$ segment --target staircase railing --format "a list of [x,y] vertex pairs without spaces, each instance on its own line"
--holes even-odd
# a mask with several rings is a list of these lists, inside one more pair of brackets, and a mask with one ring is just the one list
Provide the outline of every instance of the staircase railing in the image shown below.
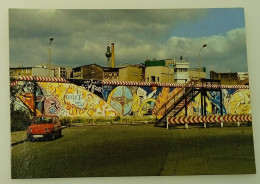
[[[157,119],[157,122],[159,122],[164,118],[175,108],[185,99],[190,92],[192,92],[195,86],[200,80],[191,80],[175,94],[170,98],[154,112],[154,114],[157,118],[159,112],[164,108],[165,108],[165,111],[163,116]],[[182,92],[184,91],[185,89],[185,93],[179,98],[168,108],[167,107],[168,104],[176,97]],[[198,92],[196,95],[197,96]],[[183,107],[182,108],[183,110]]]

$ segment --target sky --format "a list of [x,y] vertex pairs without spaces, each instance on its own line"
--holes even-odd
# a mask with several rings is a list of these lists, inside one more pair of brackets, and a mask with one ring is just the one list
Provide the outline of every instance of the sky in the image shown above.
[[[247,72],[246,38],[245,33],[244,8],[219,8],[215,9],[113,9],[91,9],[93,10],[82,9],[9,9],[9,37],[10,59],[10,67],[29,66],[34,66],[48,63],[48,51],[51,46],[51,63],[55,65],[75,67],[94,63],[105,67],[107,61],[105,54],[108,41],[108,23],[109,29],[110,43],[115,43],[115,57],[116,65],[134,64],[143,63],[147,59],[171,59],[175,58],[178,62],[180,57],[188,58],[191,68],[195,68],[199,66],[199,53],[201,57],[201,66],[206,67],[208,72],[212,70],[216,72]],[[50,37],[54,38],[49,47],[49,42]],[[200,51],[203,44],[207,44],[207,46]]]

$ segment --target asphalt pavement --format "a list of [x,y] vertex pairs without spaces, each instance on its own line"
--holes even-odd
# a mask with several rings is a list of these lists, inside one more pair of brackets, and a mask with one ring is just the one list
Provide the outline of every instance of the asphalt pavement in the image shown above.
[[33,142],[23,141],[25,132],[12,134],[12,140],[16,140],[12,146],[12,178],[35,178],[86,177],[93,176],[97,177],[101,176],[163,176],[167,175],[230,174],[252,174],[256,172],[255,167],[254,151],[252,131],[252,127],[196,128],[187,129],[181,128],[171,128],[170,130],[152,125],[106,125],[103,126],[69,127],[63,130],[63,136],[55,141],[44,141],[40,140]]

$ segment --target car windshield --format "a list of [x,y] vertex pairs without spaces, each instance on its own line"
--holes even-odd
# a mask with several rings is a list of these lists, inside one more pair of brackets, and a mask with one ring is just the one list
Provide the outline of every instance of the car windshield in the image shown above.
[[34,124],[52,124],[53,123],[52,118],[53,117],[37,117],[36,119],[35,117]]

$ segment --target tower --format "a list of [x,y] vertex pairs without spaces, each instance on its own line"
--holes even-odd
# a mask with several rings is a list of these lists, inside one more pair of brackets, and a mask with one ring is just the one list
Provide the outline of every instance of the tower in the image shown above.
[[108,36],[107,34],[108,38],[107,50],[105,54],[105,55],[107,58],[107,67],[111,67],[110,59],[112,54],[111,53],[110,49],[109,36],[109,23],[108,25]]
[[115,54],[114,47],[114,43],[111,43],[111,67],[114,68],[115,66]]

